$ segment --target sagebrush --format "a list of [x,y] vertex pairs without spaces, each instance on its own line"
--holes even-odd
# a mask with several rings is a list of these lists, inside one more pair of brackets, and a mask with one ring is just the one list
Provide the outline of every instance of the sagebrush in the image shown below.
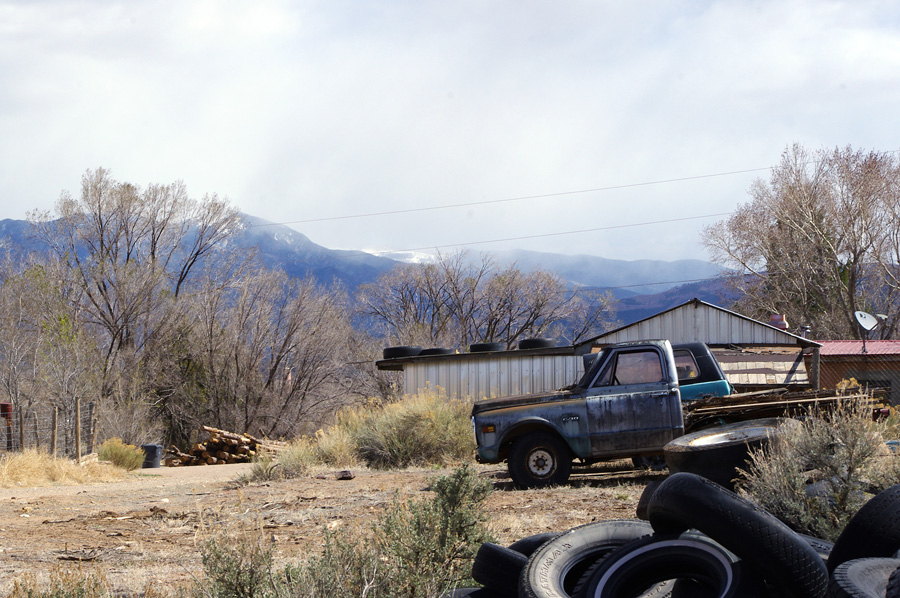
[[304,561],[279,568],[274,565],[271,546],[262,534],[254,542],[223,537],[208,540],[202,549],[207,580],[195,588],[193,595],[205,598],[331,597],[404,598],[431,598],[457,586],[474,584],[470,577],[472,559],[482,543],[491,540],[483,505],[492,488],[490,482],[481,478],[470,467],[462,466],[449,475],[435,478],[430,485],[435,495],[420,500],[394,502],[369,527],[361,528],[352,526],[328,532],[322,553],[311,556]]
[[98,447],[98,458],[102,461],[107,461],[117,466],[127,470],[133,470],[141,467],[144,461],[145,457],[143,450],[137,446],[125,443],[122,439],[117,437],[108,439]]
[[348,467],[363,465],[377,469],[390,469],[416,466],[455,465],[470,459],[475,448],[469,415],[472,407],[468,402],[448,399],[437,392],[428,392],[385,404],[374,400],[362,405],[343,409],[336,416],[334,424],[317,432],[314,437],[304,437],[293,442],[275,457],[264,457],[255,464],[251,475],[253,479],[282,479],[305,475],[315,466]]
[[900,481],[900,456],[895,455],[886,444],[886,435],[893,423],[873,420],[871,406],[864,402],[845,402],[830,412],[820,411],[800,420],[790,420],[780,427],[776,438],[766,447],[752,453],[747,474],[739,484],[739,490],[798,531],[833,541],[860,507],[876,493]]

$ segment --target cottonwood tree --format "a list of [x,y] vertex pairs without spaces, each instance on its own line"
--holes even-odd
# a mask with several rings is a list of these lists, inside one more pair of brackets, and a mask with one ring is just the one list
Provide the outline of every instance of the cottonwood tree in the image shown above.
[[345,347],[352,334],[342,290],[319,288],[312,279],[290,279],[282,272],[256,268],[227,276],[210,270],[204,284],[193,293],[188,310],[190,317],[184,321],[170,373],[168,386],[159,393],[158,408],[176,438],[183,441],[202,424],[270,436],[287,436],[315,430],[344,398],[346,391],[341,385],[340,370],[347,362]]
[[198,200],[190,198],[181,182],[164,185],[153,184],[144,189],[112,179],[108,171],[101,168],[86,172],[82,179],[80,196],[75,197],[64,191],[56,205],[55,214],[35,211],[29,215],[37,236],[76,277],[83,296],[83,305],[89,323],[97,329],[98,344],[102,347],[104,394],[111,393],[117,358],[122,360],[119,371],[134,368],[143,349],[153,336],[166,335],[177,311],[174,306],[192,272],[216,246],[238,229],[240,221],[236,210],[214,195]]
[[790,323],[810,326],[816,338],[860,338],[862,333],[853,315],[856,310],[881,312],[890,316],[877,333],[883,338],[892,337],[896,330],[899,286],[896,281],[898,244],[891,241],[900,238],[900,223],[894,212],[900,198],[897,182],[898,162],[895,154],[855,151],[850,148],[811,152],[796,144],[785,151],[768,181],[756,180],[750,190],[750,201],[737,209],[729,218],[705,229],[702,237],[714,260],[732,271],[728,279],[741,296],[740,309],[766,320],[769,313],[785,313]]
[[[435,263],[402,265],[379,277],[375,283],[362,286],[357,298],[361,314],[371,322],[387,343],[432,345],[466,348],[472,342],[502,342],[511,348],[520,339],[532,336],[555,335],[568,342],[576,342],[595,332],[612,318],[612,300],[606,295],[572,293],[558,276],[542,271],[524,272],[513,266],[498,269],[490,256],[482,255],[480,260],[471,260],[465,251],[450,255],[439,255]],[[570,325],[575,317],[580,323]]]

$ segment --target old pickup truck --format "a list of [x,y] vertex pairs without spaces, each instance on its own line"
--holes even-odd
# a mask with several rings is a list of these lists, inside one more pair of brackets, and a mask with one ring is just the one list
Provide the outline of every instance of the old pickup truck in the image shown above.
[[483,400],[475,403],[472,412],[477,448],[476,459],[483,463],[498,463],[506,460],[513,483],[522,488],[562,484],[568,479],[574,458],[586,463],[610,459],[631,458],[638,464],[643,459],[662,456],[664,445],[685,433],[683,403],[734,393],[716,359],[702,342],[673,346],[666,339],[615,344],[585,358],[585,373],[576,384],[554,392]]

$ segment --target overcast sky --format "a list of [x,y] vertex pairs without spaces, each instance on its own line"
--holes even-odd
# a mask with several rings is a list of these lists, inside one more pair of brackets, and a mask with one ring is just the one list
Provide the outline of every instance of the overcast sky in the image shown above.
[[[183,180],[191,196],[218,193],[249,214],[291,226],[325,247],[349,249],[453,249],[461,243],[478,252],[515,248],[623,259],[708,259],[700,241],[701,230],[746,201],[748,188],[794,141],[813,149],[850,145],[859,150],[895,151],[900,146],[900,5],[895,2],[762,1],[758,2],[525,1],[340,1],[307,2],[0,0],[0,218],[23,219],[29,209],[51,209],[63,189],[77,194],[84,171],[106,167],[116,179],[141,186]],[[406,210],[457,204],[475,205],[402,213]],[[334,218],[378,212],[396,213],[356,218]]]

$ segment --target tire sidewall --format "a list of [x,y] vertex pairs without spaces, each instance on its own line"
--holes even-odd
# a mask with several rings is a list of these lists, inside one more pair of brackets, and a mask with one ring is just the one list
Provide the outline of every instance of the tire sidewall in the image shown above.
[[652,533],[652,528],[647,522],[636,520],[614,520],[584,525],[574,528],[545,543],[532,554],[527,563],[519,582],[519,596],[523,598],[570,598],[564,587],[568,575],[574,568],[588,559],[596,559],[627,543]]

